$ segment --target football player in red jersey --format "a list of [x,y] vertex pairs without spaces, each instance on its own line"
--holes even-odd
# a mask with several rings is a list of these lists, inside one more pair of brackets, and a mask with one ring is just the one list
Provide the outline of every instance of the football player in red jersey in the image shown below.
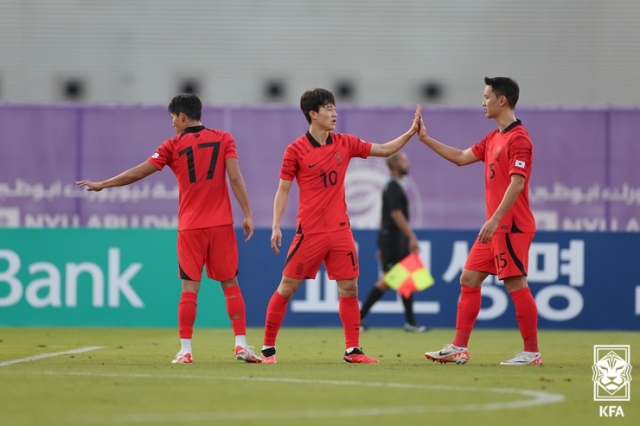
[[441,363],[452,362],[463,364],[469,360],[468,341],[481,307],[481,284],[489,274],[497,275],[514,302],[518,324],[525,348],[512,359],[501,362],[501,365],[535,365],[542,364],[537,338],[537,328],[538,314],[536,304],[527,283],[528,253],[536,229],[534,217],[529,206],[529,182],[533,160],[533,148],[529,134],[516,116],[514,111],[519,95],[519,86],[513,79],[504,77],[486,78],[483,104],[486,117],[495,120],[498,128],[485,136],[480,142],[465,150],[461,150],[441,143],[429,136],[422,120],[419,132],[419,139],[439,155],[457,165],[462,166],[480,161],[484,162],[486,213],[486,223],[481,227],[477,239],[472,247],[460,278],[461,294],[457,312],[456,333],[452,344],[445,345],[442,350],[424,353],[427,358]]
[[227,310],[236,339],[235,355],[238,360],[254,363],[261,362],[261,357],[255,355],[246,342],[246,320],[244,299],[237,280],[238,266],[238,254],[230,200],[226,180],[228,175],[233,192],[244,214],[243,227],[246,238],[245,242],[250,240],[254,231],[253,219],[246,187],[240,170],[234,139],[229,133],[216,129],[205,128],[201,121],[202,102],[195,94],[185,94],[174,97],[168,106],[173,126],[177,134],[163,143],[154,154],[141,164],[103,182],[77,181],[77,185],[86,187],[88,191],[100,191],[105,188],[128,185],[168,166],[177,177],[179,192],[178,231],[177,243],[179,276],[182,280],[182,293],[178,308],[178,319],[181,348],[172,363],[193,363],[191,341],[196,314],[197,301],[203,266],[207,267],[207,276],[220,282],[225,295]]
[[282,241],[280,222],[286,207],[292,181],[296,179],[299,189],[299,201],[296,235],[288,251],[282,278],[267,307],[264,342],[262,353],[263,363],[276,363],[276,337],[285,316],[288,302],[304,280],[314,278],[323,262],[330,278],[336,280],[339,288],[339,315],[343,325],[346,344],[345,362],[358,363],[378,363],[378,361],[365,355],[359,347],[360,320],[357,285],[359,266],[357,253],[347,214],[344,184],[346,172],[352,157],[366,158],[370,156],[387,157],[401,149],[419,129],[420,105],[416,110],[411,126],[407,132],[395,139],[383,144],[371,144],[351,135],[333,132],[338,117],[334,95],[326,89],[313,89],[304,93],[301,98],[301,109],[310,126],[308,132],[294,141],[286,148],[281,169],[279,186],[275,195],[271,242],[272,250],[277,254]]

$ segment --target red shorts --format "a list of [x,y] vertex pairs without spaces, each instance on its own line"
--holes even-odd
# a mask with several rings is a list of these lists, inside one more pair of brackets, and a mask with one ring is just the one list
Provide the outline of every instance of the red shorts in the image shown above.
[[353,235],[350,227],[339,231],[310,234],[296,234],[287,254],[283,275],[294,279],[314,279],[323,261],[327,270],[329,278],[335,280],[344,280],[359,277],[359,264]]
[[490,242],[483,244],[476,240],[470,252],[465,264],[465,269],[473,271],[486,272],[497,275],[500,280],[511,277],[527,275],[528,265],[529,249],[535,233],[495,233],[492,237]]
[[206,228],[178,231],[177,246],[179,269],[179,275],[181,279],[200,282],[201,280],[203,266],[206,265],[207,276],[218,281],[224,281],[234,278],[238,272],[238,253],[235,232],[232,224]]

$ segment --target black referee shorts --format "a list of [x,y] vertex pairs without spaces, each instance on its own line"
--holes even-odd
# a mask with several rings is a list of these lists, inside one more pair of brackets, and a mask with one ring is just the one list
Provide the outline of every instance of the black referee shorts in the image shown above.
[[381,257],[380,259],[383,271],[386,272],[392,268],[397,263],[405,257],[410,254],[408,237],[402,233],[390,233],[382,230],[378,235],[377,244],[380,251]]

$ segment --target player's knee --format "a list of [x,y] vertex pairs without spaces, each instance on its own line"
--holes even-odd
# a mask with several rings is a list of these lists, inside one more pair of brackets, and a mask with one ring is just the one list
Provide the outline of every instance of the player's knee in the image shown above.
[[460,284],[464,286],[475,288],[481,286],[482,282],[486,276],[486,274],[482,274],[472,271],[464,270],[460,277]]
[[358,295],[357,279],[351,279],[349,280],[338,280],[337,282],[339,289],[340,295],[344,297],[353,297]]
[[238,286],[238,282],[237,277],[230,278],[232,279],[221,281],[220,283],[223,289],[226,288],[236,286]]
[[280,295],[286,299],[290,299],[295,293],[298,287],[297,280],[290,280],[284,277],[277,290]]

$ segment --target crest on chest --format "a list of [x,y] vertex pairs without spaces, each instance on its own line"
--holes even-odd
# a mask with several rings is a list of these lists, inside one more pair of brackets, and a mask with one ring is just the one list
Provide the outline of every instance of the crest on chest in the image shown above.
[[501,155],[503,147],[501,146],[497,146],[494,153],[494,160],[498,161],[499,160],[500,160]]

